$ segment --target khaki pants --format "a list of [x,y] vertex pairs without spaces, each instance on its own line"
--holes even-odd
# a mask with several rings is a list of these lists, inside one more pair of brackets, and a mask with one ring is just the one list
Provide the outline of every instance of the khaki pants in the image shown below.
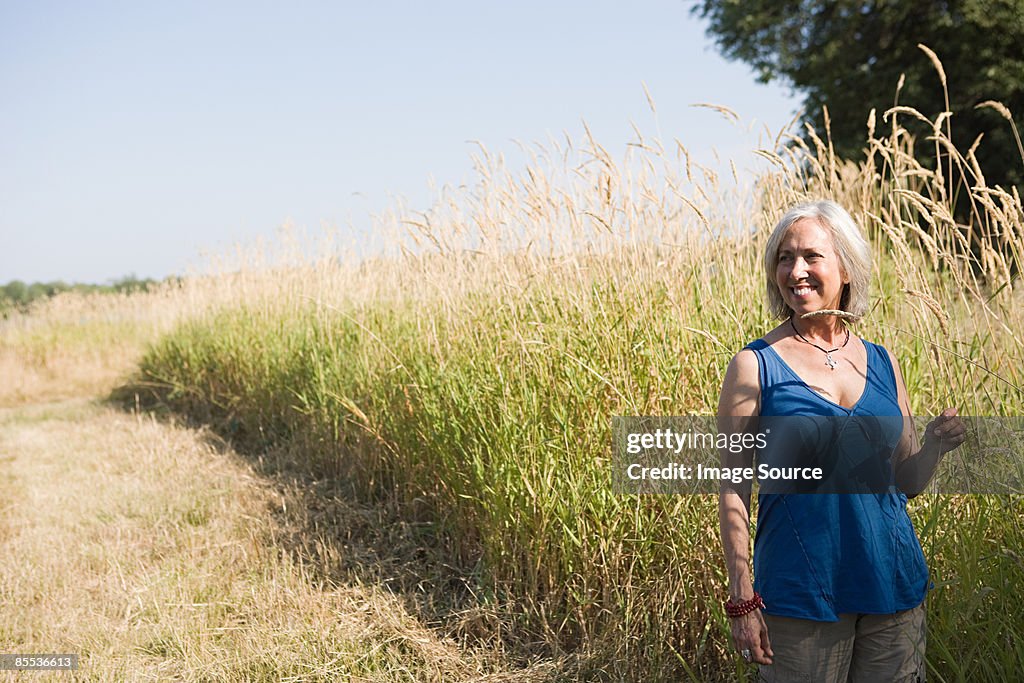
[[839,621],[833,623],[764,615],[773,654],[773,664],[759,666],[759,680],[770,683],[810,682],[817,683],[907,682],[916,683],[925,682],[925,609],[923,604],[916,608],[890,615],[842,614]]

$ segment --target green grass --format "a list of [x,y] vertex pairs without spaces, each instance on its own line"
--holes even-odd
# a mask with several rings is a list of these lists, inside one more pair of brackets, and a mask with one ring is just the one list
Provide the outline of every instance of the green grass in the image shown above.
[[[142,376],[174,408],[211,423],[250,450],[285,444],[305,469],[348,480],[357,496],[397,504],[466,581],[475,607],[497,616],[484,634],[522,658],[576,656],[574,676],[614,680],[731,680],[749,673],[734,653],[721,603],[726,587],[714,496],[616,496],[610,487],[611,416],[714,414],[725,367],[733,353],[774,326],[765,311],[760,260],[768,230],[786,206],[809,197],[830,197],[850,208],[874,246],[873,309],[856,330],[893,351],[901,365],[915,413],[928,415],[954,405],[965,415],[1022,415],[1024,308],[1015,274],[1024,259],[1024,213],[1017,198],[974,186],[1000,208],[981,207],[968,227],[950,220],[947,190],[911,156],[905,134],[870,142],[888,162],[879,168],[828,159],[826,147],[758,178],[754,188],[725,191],[705,168],[702,185],[655,140],[618,166],[596,142],[572,155],[557,149],[519,179],[485,156],[478,185],[405,224],[415,226],[397,254],[347,269],[327,261],[289,271],[232,274],[243,294],[188,320],[153,346],[142,362]],[[1017,498],[924,495],[910,505],[937,585],[929,600],[929,669],[936,680],[1003,680],[1024,665],[1024,611],[1003,606],[1024,587],[1022,512]],[[466,603],[452,600],[453,620]]]
[[[356,490],[370,498],[395,497],[428,521],[484,603],[506,612],[515,641],[542,641],[549,652],[593,648],[607,655],[598,667],[610,676],[637,678],[643,669],[661,671],[665,677],[730,678],[736,670],[719,601],[725,586],[717,534],[715,498],[613,496],[610,484],[610,415],[713,413],[722,372],[730,354],[768,325],[756,307],[748,325],[729,324],[738,311],[704,301],[703,289],[683,280],[671,304],[668,283],[627,293],[613,281],[545,291],[515,301],[480,294],[455,317],[438,305],[370,306],[346,312],[304,307],[230,309],[183,326],[152,349],[142,365],[146,377],[172,388],[167,398],[175,407],[218,424],[236,439],[259,447],[286,442],[306,453],[312,467],[350,477]],[[938,678],[961,679],[1021,656],[1000,634],[1024,632],[1024,614],[998,609],[995,602],[1022,584],[1022,568],[1005,549],[1024,547],[1018,505],[985,498],[963,501],[937,498],[912,505],[938,586],[931,600],[931,663]],[[894,349],[903,361],[913,396],[935,395],[934,384],[924,344],[896,336]],[[994,387],[1007,412],[1013,397]],[[963,363],[946,373],[974,376]],[[980,622],[975,603],[993,607]],[[709,331],[717,341],[687,328]]]

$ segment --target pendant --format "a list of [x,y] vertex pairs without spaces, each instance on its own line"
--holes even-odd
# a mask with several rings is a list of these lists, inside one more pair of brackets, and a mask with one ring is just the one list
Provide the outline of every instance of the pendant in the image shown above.
[[831,352],[826,354],[825,362],[830,368],[833,372],[837,365],[837,363],[832,356]]

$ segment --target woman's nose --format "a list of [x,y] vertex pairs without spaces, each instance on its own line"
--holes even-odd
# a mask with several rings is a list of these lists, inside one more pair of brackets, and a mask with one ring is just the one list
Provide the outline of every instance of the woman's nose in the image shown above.
[[800,279],[806,276],[807,272],[807,264],[805,260],[801,258],[795,258],[791,274],[795,279]]

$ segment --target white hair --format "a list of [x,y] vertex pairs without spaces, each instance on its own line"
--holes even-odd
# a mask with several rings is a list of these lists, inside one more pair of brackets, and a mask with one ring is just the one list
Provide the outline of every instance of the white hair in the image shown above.
[[784,320],[792,316],[793,311],[783,300],[776,281],[779,248],[786,233],[793,224],[802,219],[815,220],[830,236],[845,278],[849,280],[841,293],[839,308],[859,318],[867,312],[871,273],[871,254],[869,245],[857,224],[846,210],[834,202],[825,200],[795,204],[776,224],[767,242],[764,258],[764,264],[769,310],[774,317]]

